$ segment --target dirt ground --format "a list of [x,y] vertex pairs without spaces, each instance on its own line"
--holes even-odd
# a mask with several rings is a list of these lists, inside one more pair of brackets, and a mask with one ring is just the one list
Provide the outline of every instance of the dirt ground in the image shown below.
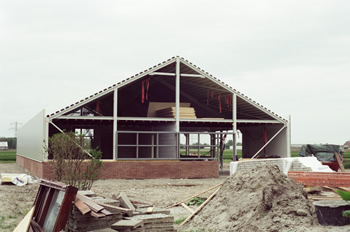
[[[136,180],[100,180],[95,183],[92,189],[99,195],[112,198],[121,192],[125,192],[130,199],[150,203],[157,207],[166,207],[180,201],[184,200],[225,181],[227,177],[218,177],[220,178],[202,179],[168,179]],[[0,231],[12,231],[30,209],[33,204],[39,184],[28,185],[21,187],[13,185],[7,184],[5,185],[0,185]],[[27,173],[22,168],[15,164],[11,163],[0,163],[0,173]],[[350,226],[336,227],[326,227],[319,225],[309,228],[309,231],[346,231],[350,232]],[[178,219],[183,219],[191,214],[182,207],[179,206],[171,208],[171,212],[174,216],[176,221]],[[208,197],[214,190],[213,190],[202,196]]]

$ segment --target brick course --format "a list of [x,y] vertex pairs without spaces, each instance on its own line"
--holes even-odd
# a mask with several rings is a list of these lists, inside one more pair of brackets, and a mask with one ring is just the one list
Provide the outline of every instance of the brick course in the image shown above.
[[[100,179],[144,179],[167,178],[215,178],[219,176],[218,162],[214,161],[190,161],[168,160],[164,161],[158,160],[153,160],[151,161],[103,161],[102,171],[102,175]],[[53,169],[49,162],[39,162],[17,155],[17,164],[28,170],[31,174],[40,178],[53,179]]]
[[293,179],[298,183],[302,184],[306,186],[319,186],[340,187],[350,187],[350,173],[348,172],[302,172],[290,171],[289,173],[288,171],[288,176]]

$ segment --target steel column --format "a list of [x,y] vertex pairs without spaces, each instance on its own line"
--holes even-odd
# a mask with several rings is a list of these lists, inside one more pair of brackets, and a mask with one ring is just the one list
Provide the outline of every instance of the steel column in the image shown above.
[[113,112],[113,160],[116,160],[118,156],[117,153],[117,138],[118,140],[117,131],[117,110],[118,102],[117,104],[118,96],[118,89],[115,89],[114,92]]
[[233,128],[233,160],[236,161],[237,151],[236,145],[237,143],[236,139],[237,129],[237,97],[236,93],[233,93],[232,96],[232,110]]
[[180,132],[180,114],[179,110],[180,112],[180,58],[178,57],[176,57],[176,123],[175,130],[176,132]]

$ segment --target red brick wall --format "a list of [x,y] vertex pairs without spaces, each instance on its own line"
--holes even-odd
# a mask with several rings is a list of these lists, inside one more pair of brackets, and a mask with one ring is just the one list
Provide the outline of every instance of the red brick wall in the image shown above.
[[[100,179],[143,179],[166,178],[214,178],[218,177],[218,165],[216,161],[177,161],[179,160],[171,161],[158,161],[103,161],[102,176]],[[49,179],[53,179],[53,169],[49,163],[50,162],[39,162],[17,155],[17,164],[28,170],[31,174],[42,178]]]
[[40,162],[26,158],[22,156],[17,155],[16,158],[16,163],[20,166],[29,171],[32,175],[42,178],[48,179],[52,179],[53,177],[53,170],[52,166],[48,163],[44,162]]
[[306,186],[319,186],[340,187],[350,187],[350,173],[348,172],[298,172],[290,171],[289,173],[288,171],[288,176],[293,179],[298,183],[302,184]]

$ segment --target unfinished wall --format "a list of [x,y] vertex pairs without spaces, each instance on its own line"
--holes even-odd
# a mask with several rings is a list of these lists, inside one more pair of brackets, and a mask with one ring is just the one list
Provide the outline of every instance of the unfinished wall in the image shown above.
[[[158,161],[103,161],[102,176],[100,179],[146,179],[169,178],[215,178],[219,176],[218,161],[181,161],[177,160],[167,161]],[[28,170],[31,174],[40,178],[53,179],[54,174],[53,169],[49,162],[38,162],[24,157],[18,156],[17,161],[18,164]]]
[[[240,129],[243,135],[243,140],[242,138],[243,146],[243,158],[250,158],[255,155],[255,153],[261,149],[265,143],[264,129],[266,132],[266,138],[268,142],[283,126],[280,124],[273,124],[271,125],[266,125],[246,127]],[[284,128],[260,153],[259,151],[259,156],[278,156],[284,158],[290,157],[287,147],[288,147],[287,140],[287,128]]]
[[[159,157],[157,158],[176,158],[177,156],[176,151],[177,153],[177,150],[176,145],[177,143],[176,138],[177,140],[176,134],[160,134],[159,137],[159,145],[169,145],[171,146],[159,147]],[[162,131],[175,132],[175,127],[176,129],[175,123],[171,123],[171,124],[158,125],[157,128],[158,131]]]
[[40,112],[18,130],[17,139],[17,154],[38,161],[42,161],[45,154],[44,147],[44,140],[47,140],[46,135],[48,126],[45,119],[45,110]]

